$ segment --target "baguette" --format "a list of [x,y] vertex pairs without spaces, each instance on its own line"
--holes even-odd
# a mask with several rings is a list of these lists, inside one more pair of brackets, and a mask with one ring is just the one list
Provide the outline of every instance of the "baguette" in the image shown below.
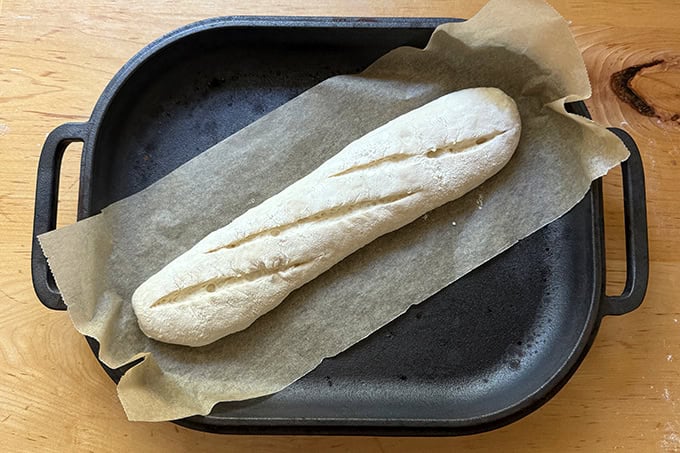
[[198,347],[246,328],[259,317],[277,306],[293,291],[319,275],[352,253],[380,236],[406,225],[429,211],[461,196],[497,173],[511,158],[520,138],[520,118],[514,101],[498,88],[472,88],[448,94],[393,120],[351,143],[311,173],[207,236],[138,287],[131,300],[141,329],[149,337],[163,342]]

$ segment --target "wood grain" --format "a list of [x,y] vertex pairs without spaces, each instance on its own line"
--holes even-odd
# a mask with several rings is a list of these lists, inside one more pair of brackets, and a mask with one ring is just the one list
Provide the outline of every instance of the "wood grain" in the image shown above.
[[[680,158],[680,127],[676,122],[643,116],[617,98],[608,85],[611,74],[627,67],[659,59],[676,62],[680,53],[680,3],[661,0],[576,1],[557,0],[552,3],[571,23],[591,76],[594,97],[587,103],[596,121],[628,130],[641,148],[647,178],[651,273],[648,295],[641,309],[626,316],[606,319],[590,354],[568,385],[544,407],[519,422],[494,432],[461,438],[276,437],[257,436],[220,436],[190,431],[168,423],[130,423],[125,418],[112,383],[93,358],[83,338],[72,327],[66,314],[43,309],[32,291],[29,264],[36,164],[46,133],[63,122],[86,120],[102,89],[124,62],[151,40],[183,24],[206,17],[235,14],[470,17],[484,1],[443,0],[366,2],[357,0],[308,2],[300,0],[149,2],[0,0],[0,222],[0,308],[0,437],[3,451],[326,451],[398,452],[413,451],[486,451],[501,447],[506,451],[680,451],[680,201],[678,165]],[[605,180],[609,292],[620,290],[625,279],[620,172],[612,172]],[[74,221],[78,182],[78,146],[68,149],[62,171],[59,223],[63,225]],[[675,89],[646,82],[640,90],[669,104]]]
[[629,85],[632,91],[649,106],[653,109],[652,115],[664,121],[678,121],[680,117],[680,97],[678,94],[680,91],[680,68],[677,61],[667,61],[657,60],[659,63],[641,70],[630,80]]

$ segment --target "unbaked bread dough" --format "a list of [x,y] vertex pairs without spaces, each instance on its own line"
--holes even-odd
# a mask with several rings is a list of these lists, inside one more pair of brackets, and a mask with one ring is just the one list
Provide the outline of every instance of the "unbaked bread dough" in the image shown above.
[[276,307],[295,289],[313,279],[352,253],[380,236],[406,225],[429,211],[463,195],[499,171],[510,159],[520,139],[520,117],[513,100],[497,88],[472,88],[448,94],[397,118],[351,143],[311,173],[206,237],[139,286],[132,297],[132,304],[142,331],[151,338],[164,342],[192,346],[201,346],[246,328],[260,316]]

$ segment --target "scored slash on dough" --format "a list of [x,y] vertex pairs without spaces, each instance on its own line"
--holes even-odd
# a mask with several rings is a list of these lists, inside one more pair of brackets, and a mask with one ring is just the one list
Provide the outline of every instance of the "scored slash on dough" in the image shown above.
[[207,251],[206,254],[213,253],[225,249],[232,249],[237,247],[258,237],[268,235],[275,236],[286,230],[305,224],[331,220],[353,214],[357,211],[378,206],[382,206],[394,203],[402,200],[419,192],[411,191],[378,198],[360,201],[352,204],[342,205],[323,210],[309,216],[301,218],[294,222],[267,229],[261,230],[219,247]]
[[256,279],[281,273],[312,264],[316,258],[303,261],[283,264],[278,266],[269,268],[265,267],[246,273],[233,276],[219,277],[194,285],[174,291],[152,303],[149,307],[154,307],[159,305],[176,303],[181,302],[186,302],[186,299],[178,300],[180,296],[184,296],[204,290],[211,293],[223,288],[224,286],[237,283],[256,280]]
[[483,144],[509,131],[507,130],[503,131],[494,131],[490,133],[457,142],[447,146],[438,148],[428,151],[425,155],[426,157],[433,158],[439,157],[445,154],[454,153],[458,153],[466,151]]
[[494,131],[488,134],[464,140],[442,147],[432,149],[423,154],[401,153],[393,154],[371,161],[348,168],[332,175],[329,177],[337,177],[368,168],[375,167],[387,162],[397,162],[416,157],[420,157],[424,156],[430,158],[435,158],[450,153],[460,153],[487,142],[498,136],[508,132],[508,130],[502,131]]

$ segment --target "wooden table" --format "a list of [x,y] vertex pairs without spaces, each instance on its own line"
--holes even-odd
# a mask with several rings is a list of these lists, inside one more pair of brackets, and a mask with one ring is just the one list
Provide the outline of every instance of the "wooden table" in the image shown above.
[[[179,26],[206,17],[235,14],[471,17],[484,1],[442,0],[373,2],[324,0],[313,2],[303,0],[246,2],[230,0],[219,2],[108,2],[101,0],[46,0],[42,1],[0,0],[0,223],[0,310],[0,444],[3,451],[306,451],[452,451],[457,448],[483,452],[495,447],[507,451],[613,451],[680,451],[680,166],[680,123],[642,115],[616,97],[609,86],[609,75],[623,68],[657,59],[680,62],[680,3],[660,0],[593,2],[581,0],[553,0],[553,5],[569,21],[586,61],[593,85],[593,98],[587,103],[596,121],[629,130],[640,147],[646,169],[650,242],[651,276],[646,300],[640,309],[621,318],[606,318],[590,354],[567,386],[544,407],[520,421],[497,431],[463,438],[404,438],[220,436],[191,431],[169,423],[128,423],[116,395],[115,387],[94,359],[82,336],[75,331],[64,312],[51,312],[41,306],[32,289],[29,263],[36,165],[45,134],[64,121],[85,121],[106,83],[126,60],[151,40]],[[611,294],[621,290],[625,276],[620,173],[616,170],[605,178],[608,275],[607,287]],[[641,89],[665,111],[680,111],[680,73],[677,66],[670,65],[639,78]],[[78,183],[79,146],[72,146],[65,155],[60,190],[59,226],[74,222]]]

